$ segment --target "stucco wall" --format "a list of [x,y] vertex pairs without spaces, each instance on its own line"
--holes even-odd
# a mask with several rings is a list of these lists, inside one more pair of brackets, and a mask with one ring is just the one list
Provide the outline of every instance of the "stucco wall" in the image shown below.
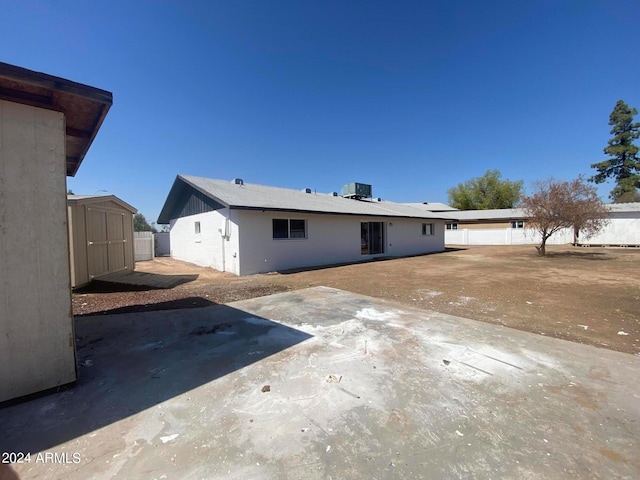
[[[428,222],[436,224],[434,235],[422,237],[422,224],[421,220],[311,214],[306,214],[248,211],[237,211],[240,228],[240,273],[242,275],[311,266],[360,261],[378,256],[403,256],[444,250],[444,221]],[[362,255],[360,241],[360,222],[385,222],[385,253],[377,255]],[[307,239],[273,239],[272,222],[273,218],[305,219],[307,223]]]
[[[239,274],[238,263],[238,225],[234,222],[235,212],[231,211],[231,215],[228,225],[228,238],[223,239],[219,230],[225,231],[225,223],[229,212],[228,208],[215,211],[203,213],[172,220],[170,226],[170,244],[171,256],[176,259],[219,270]],[[200,222],[200,235],[195,234],[195,222]]]
[[[402,219],[387,219],[386,223],[388,256],[403,256],[442,251],[444,251],[444,232],[445,226],[444,221],[436,220]],[[432,223],[434,227],[433,235],[422,235],[422,223]]]
[[75,348],[71,310],[70,275],[67,229],[65,146],[64,142],[65,124],[63,114],[51,111],[0,100],[0,273],[0,372],[0,402],[72,382],[76,380]]

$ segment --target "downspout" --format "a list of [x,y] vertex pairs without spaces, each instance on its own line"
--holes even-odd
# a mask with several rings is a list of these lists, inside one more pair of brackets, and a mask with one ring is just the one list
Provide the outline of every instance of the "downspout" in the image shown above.
[[222,272],[226,272],[226,268],[225,249],[225,242],[226,238],[224,234],[224,232],[221,236],[222,246]]
[[230,221],[227,216],[225,219],[224,229],[218,229],[221,235],[222,247],[222,272],[226,272],[226,264],[225,241],[229,240],[230,232]]

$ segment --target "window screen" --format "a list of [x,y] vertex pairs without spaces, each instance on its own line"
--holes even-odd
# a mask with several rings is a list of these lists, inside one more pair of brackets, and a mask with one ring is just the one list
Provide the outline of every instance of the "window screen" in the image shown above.
[[290,238],[306,238],[306,229],[305,220],[301,220],[291,219],[290,222]]
[[273,238],[276,239],[289,238],[289,223],[288,219],[273,219],[272,223],[273,225]]

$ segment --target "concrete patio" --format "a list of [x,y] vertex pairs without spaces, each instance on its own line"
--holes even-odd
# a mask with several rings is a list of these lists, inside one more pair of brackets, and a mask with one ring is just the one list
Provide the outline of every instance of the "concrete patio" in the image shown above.
[[325,287],[318,287],[205,308],[81,318],[75,319],[80,379],[75,387],[0,410],[0,452],[31,452],[30,462],[12,465],[21,479],[147,478],[152,479],[528,479],[533,478],[640,479],[640,357],[559,340],[461,318],[410,308]]

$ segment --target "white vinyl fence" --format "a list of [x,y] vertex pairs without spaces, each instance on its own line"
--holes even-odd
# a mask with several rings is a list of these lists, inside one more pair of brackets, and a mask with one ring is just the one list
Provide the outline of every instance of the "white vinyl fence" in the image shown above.
[[144,261],[153,260],[154,256],[154,237],[152,232],[134,232],[134,254],[136,262],[140,261]]
[[[515,245],[536,244],[540,242],[540,235],[532,229],[496,228],[492,229],[469,229],[445,230],[445,243],[455,245]],[[550,237],[546,244],[565,244],[573,242],[573,232],[568,229],[563,229]]]

